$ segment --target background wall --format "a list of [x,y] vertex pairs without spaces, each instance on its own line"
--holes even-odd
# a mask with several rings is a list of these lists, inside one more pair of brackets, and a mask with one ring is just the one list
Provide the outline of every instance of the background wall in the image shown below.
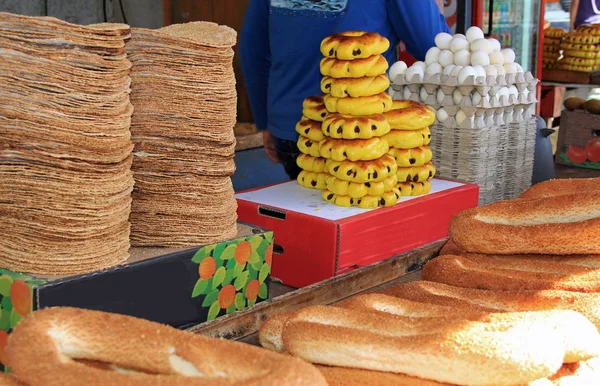
[[69,22],[83,25],[104,22],[126,22],[133,27],[154,28],[161,28],[164,21],[163,0],[0,0],[0,11],[32,16],[52,16]]

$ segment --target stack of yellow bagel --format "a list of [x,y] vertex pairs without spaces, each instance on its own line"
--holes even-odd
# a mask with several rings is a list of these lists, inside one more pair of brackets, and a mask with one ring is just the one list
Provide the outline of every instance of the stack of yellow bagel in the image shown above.
[[600,67],[600,27],[586,26],[578,29],[565,35],[561,44],[562,51],[562,57],[558,63],[558,68],[561,69],[580,72],[592,72]]
[[325,164],[325,159],[320,157],[319,148],[320,142],[325,138],[321,128],[322,122],[325,118],[327,114],[322,96],[313,96],[305,99],[303,103],[302,118],[296,125],[296,130],[300,135],[298,142],[298,148],[302,154],[296,159],[297,164],[302,170],[298,176],[297,180],[300,185],[307,188],[322,190],[326,188],[326,181],[329,176]]
[[320,144],[320,156],[327,159],[326,166],[331,176],[327,178],[326,187],[322,195],[325,200],[340,206],[357,206],[361,208],[372,208],[395,205],[402,195],[397,188],[396,161],[388,154],[389,146],[384,136],[390,132],[390,127],[384,115],[392,106],[392,98],[386,91],[390,84],[386,74],[388,63],[382,55],[390,46],[389,40],[376,33],[352,31],[329,36],[321,42],[321,52],[324,57],[320,65],[322,76],[321,89],[325,94],[324,101],[328,113],[322,125],[322,131],[325,137]]
[[384,114],[391,128],[390,132],[384,136],[390,147],[389,155],[393,157],[398,167],[397,172],[398,183],[397,187],[403,196],[416,196],[429,193],[431,186],[429,180],[435,176],[436,170],[431,162],[432,152],[428,146],[431,141],[429,126],[435,122],[435,113],[427,106],[417,102],[405,100],[401,101],[397,100],[393,102],[392,109]]
[[543,59],[542,61],[544,69],[552,69],[556,68],[558,64],[558,60],[561,55],[561,44],[563,39],[567,32],[560,28],[547,28],[544,32]]

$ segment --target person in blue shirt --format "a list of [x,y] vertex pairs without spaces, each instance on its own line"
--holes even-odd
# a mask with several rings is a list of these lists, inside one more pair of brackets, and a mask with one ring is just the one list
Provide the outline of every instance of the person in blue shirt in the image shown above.
[[300,120],[303,100],[310,96],[322,94],[320,87],[321,76],[320,69],[320,42],[326,37],[336,33],[359,30],[378,33],[390,40],[390,49],[384,54],[390,66],[397,60],[396,46],[403,41],[409,53],[419,60],[423,60],[428,49],[435,45],[434,38],[440,32],[451,32],[440,10],[439,0],[249,0],[239,44],[239,52],[244,80],[257,129],[262,130],[266,154],[272,161],[282,163],[286,172],[291,179],[296,179],[300,171],[295,161],[299,153],[296,143],[298,136],[295,130],[296,123]]
[[572,0],[570,6],[570,22],[571,30],[575,29],[581,25],[588,24],[596,24],[600,23],[600,0]]

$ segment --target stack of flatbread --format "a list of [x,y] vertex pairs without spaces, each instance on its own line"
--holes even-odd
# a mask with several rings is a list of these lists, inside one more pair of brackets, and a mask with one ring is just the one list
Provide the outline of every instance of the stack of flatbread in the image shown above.
[[106,24],[83,27],[71,24],[52,18],[34,18],[0,13],[0,225],[2,229],[0,240],[0,266],[11,270],[47,274],[68,274],[94,271],[115,265],[128,259],[129,245],[129,218],[133,180],[131,169],[133,147],[129,129],[133,107],[129,100],[131,64],[126,57],[124,40],[130,36],[130,26],[118,24]]
[[202,21],[169,26],[158,30],[134,29],[127,45],[128,58],[132,63],[132,102],[135,107],[131,130],[135,147],[133,169],[136,182],[131,218],[132,228],[131,243],[137,246],[191,246],[221,241],[236,236],[237,207],[230,177],[235,169],[234,160],[235,138],[233,130],[236,120],[237,97],[232,63],[236,32],[228,27]]

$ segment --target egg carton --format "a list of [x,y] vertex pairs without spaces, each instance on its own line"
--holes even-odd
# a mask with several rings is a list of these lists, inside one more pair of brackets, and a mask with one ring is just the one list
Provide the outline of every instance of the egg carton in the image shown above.
[[[506,124],[516,123],[526,121],[535,114],[535,103],[528,105],[517,105],[509,106],[497,109],[485,109],[458,107],[449,109],[445,108],[449,116],[441,123],[436,116],[436,123],[440,123],[447,128],[481,128]],[[465,117],[456,118],[460,111],[464,113]]]
[[435,88],[442,88],[446,94],[452,92],[457,88],[463,95],[467,95],[476,89],[481,95],[486,95],[492,90],[504,87],[508,87],[515,85],[519,91],[527,89],[535,91],[538,81],[530,71],[521,73],[492,76],[468,76],[462,83],[458,81],[458,77],[439,74],[426,74],[422,77],[418,74],[413,75],[410,79],[406,78],[405,74],[399,74],[392,81],[391,86],[395,91],[402,87],[408,87],[413,92],[417,92],[420,87],[425,87],[431,94]]

